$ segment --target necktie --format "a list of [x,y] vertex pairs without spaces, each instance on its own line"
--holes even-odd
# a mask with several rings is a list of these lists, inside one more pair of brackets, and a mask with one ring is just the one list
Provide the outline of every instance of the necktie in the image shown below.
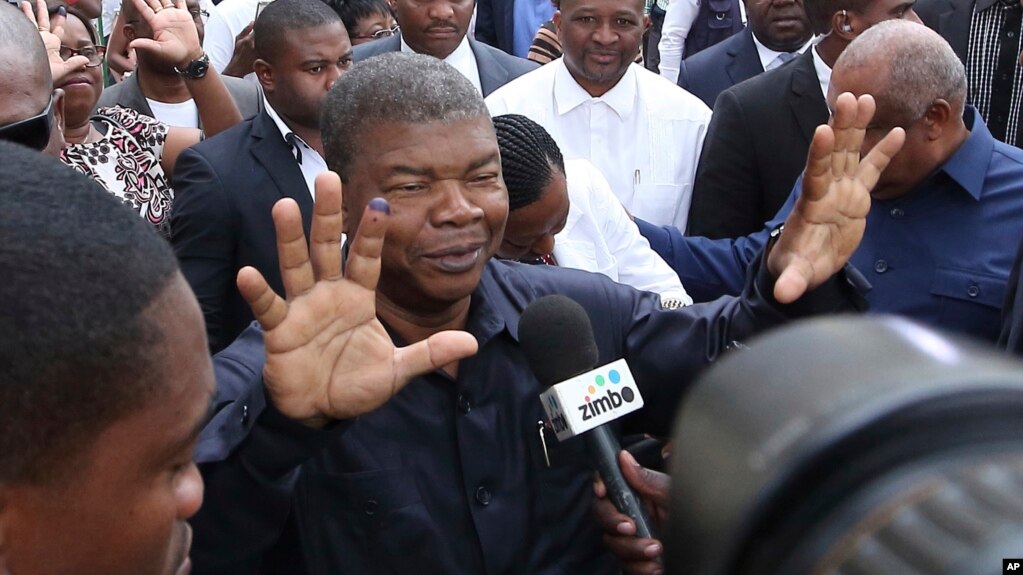
[[294,133],[290,132],[284,137],[287,143],[291,145],[295,154],[297,163],[300,165],[302,164],[302,154],[300,142],[299,142],[297,137]]
[[795,58],[799,54],[796,52],[781,52],[776,58],[770,65],[769,69],[774,69],[779,67]]

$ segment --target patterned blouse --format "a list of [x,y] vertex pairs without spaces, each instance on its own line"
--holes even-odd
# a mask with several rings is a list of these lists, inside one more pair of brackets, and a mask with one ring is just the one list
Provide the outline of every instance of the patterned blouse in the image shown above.
[[140,216],[155,226],[162,235],[169,238],[170,226],[170,212],[174,194],[160,162],[168,129],[166,124],[130,109],[113,107],[99,109],[93,120],[106,125],[105,135],[96,142],[68,145],[61,151],[61,161],[91,178],[138,212]]

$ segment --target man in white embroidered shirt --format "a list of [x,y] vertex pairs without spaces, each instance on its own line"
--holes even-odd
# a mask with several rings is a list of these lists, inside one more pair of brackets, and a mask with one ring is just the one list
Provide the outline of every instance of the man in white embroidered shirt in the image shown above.
[[644,0],[562,0],[560,10],[554,17],[564,51],[563,57],[506,85],[485,100],[493,116],[510,113],[522,114],[543,125],[558,143],[567,159],[585,158],[602,170],[616,196],[630,213],[645,220],[684,228],[688,216],[692,185],[711,111],[702,101],[667,80],[633,63],[649,18],[643,16]]

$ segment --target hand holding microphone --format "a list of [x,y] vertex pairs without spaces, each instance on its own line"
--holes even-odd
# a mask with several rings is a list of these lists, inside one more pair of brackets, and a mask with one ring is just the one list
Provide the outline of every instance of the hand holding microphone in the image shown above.
[[621,450],[617,437],[605,424],[641,407],[643,402],[623,359],[596,369],[598,355],[591,324],[585,310],[570,298],[554,295],[537,299],[526,308],[520,321],[519,332],[522,349],[532,370],[541,384],[549,389],[541,395],[541,400],[560,441],[582,434],[591,459],[603,482],[608,497],[617,509],[634,523],[636,536],[646,538],[652,537],[646,516],[638,499],[626,481],[618,462],[618,455]]
[[[653,538],[640,538],[636,536],[636,527],[630,518],[618,511],[607,497],[607,491],[603,481],[598,478],[594,483],[594,489],[597,500],[594,506],[594,513],[604,532],[603,540],[606,546],[622,563],[623,571],[626,575],[655,575],[664,572],[661,560],[664,549],[661,541]],[[628,451],[622,451],[619,457],[622,473],[628,483],[646,505],[646,511],[652,527],[659,531],[665,524],[668,516],[670,479],[666,474],[645,468],[638,464]]]

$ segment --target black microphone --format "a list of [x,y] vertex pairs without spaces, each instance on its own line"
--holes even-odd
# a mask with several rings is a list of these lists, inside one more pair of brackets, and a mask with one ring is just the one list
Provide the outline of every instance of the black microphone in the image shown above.
[[[563,382],[597,367],[598,353],[590,320],[585,310],[572,299],[561,295],[548,295],[533,301],[524,310],[519,323],[519,342],[531,368],[541,385],[546,388]],[[595,468],[605,484],[609,498],[617,509],[635,522],[638,537],[649,538],[653,536],[640,501],[625,480],[618,463],[618,455],[621,449],[618,439],[606,424],[581,433]]]

